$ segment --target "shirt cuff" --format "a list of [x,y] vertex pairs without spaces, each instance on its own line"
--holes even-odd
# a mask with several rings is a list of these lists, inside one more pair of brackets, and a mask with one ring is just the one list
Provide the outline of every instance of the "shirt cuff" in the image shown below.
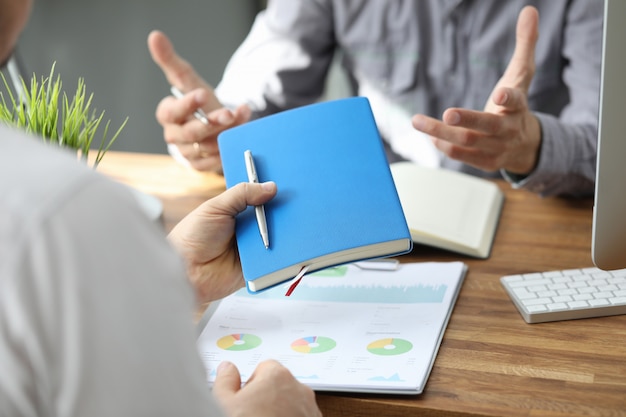
[[550,183],[556,179],[555,176],[560,170],[558,166],[559,161],[555,160],[554,130],[559,128],[553,125],[559,122],[552,117],[539,113],[535,113],[540,125],[542,137],[540,149],[536,166],[529,174],[523,175],[511,173],[503,169],[500,172],[503,178],[515,189],[524,189],[542,195],[552,194]]

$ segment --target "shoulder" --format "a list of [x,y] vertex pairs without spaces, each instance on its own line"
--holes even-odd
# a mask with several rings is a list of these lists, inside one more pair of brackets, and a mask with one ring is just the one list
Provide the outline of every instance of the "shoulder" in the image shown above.
[[71,195],[73,190],[86,182],[98,180],[99,175],[77,161],[71,153],[54,145],[48,144],[37,138],[5,126],[0,126],[0,179],[0,194],[7,197],[2,200],[3,209],[26,215],[48,204],[52,204],[52,200],[62,201],[65,194]]
[[[76,405],[80,415],[95,415],[105,404],[110,405],[110,395],[102,395],[102,388],[113,389],[118,400],[113,408],[130,415],[154,415],[162,406],[165,413],[186,407],[197,415],[210,409],[212,403],[208,394],[200,389],[205,383],[203,369],[195,349],[195,332],[190,318],[194,307],[194,294],[185,277],[182,263],[165,239],[164,232],[146,218],[129,190],[78,162],[71,156],[43,145],[40,141],[0,126],[0,317],[12,317],[0,325],[0,363],[11,364],[5,375],[0,373],[0,386],[10,378],[17,395],[8,399],[9,410],[43,381],[58,377],[40,392],[42,401],[49,405],[60,398],[70,398],[82,387],[85,400]],[[160,401],[137,401],[137,394],[127,386],[143,386],[146,392],[161,392]],[[129,345],[142,354],[142,367],[137,367],[135,354],[126,354]],[[167,391],[173,379],[181,389],[178,396]],[[163,380],[152,378],[155,372],[173,378]],[[7,394],[0,389],[0,398]]]
[[[136,224],[136,235],[156,233],[150,229],[149,222],[144,216],[133,195],[123,186],[101,175],[77,160],[74,155],[21,132],[0,126],[0,196],[0,261],[2,278],[7,277],[1,269],[10,270],[24,256],[31,256],[35,243],[41,244],[39,255],[44,251],[50,256],[58,255],[83,241],[94,239],[93,246],[97,247],[102,242],[109,241],[129,228],[123,225],[131,222]],[[85,253],[93,252],[90,245],[80,250]]]

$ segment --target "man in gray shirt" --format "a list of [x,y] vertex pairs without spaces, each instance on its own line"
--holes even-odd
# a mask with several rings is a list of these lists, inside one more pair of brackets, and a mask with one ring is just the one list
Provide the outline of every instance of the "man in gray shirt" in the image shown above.
[[[338,50],[353,93],[369,97],[381,132],[389,148],[390,160],[405,159],[429,166],[439,166],[483,176],[503,176],[514,185],[544,195],[592,193],[594,183],[603,4],[602,0],[542,1],[514,0],[393,0],[389,1],[345,0],[269,0],[267,9],[259,14],[247,38],[233,56],[215,93],[186,62],[177,56],[165,35],[154,31],[149,38],[150,52],[171,83],[188,93],[181,101],[166,97],[157,108],[157,118],[164,127],[165,138],[198,170],[220,170],[215,137],[223,129],[252,118],[314,102],[321,97],[330,66]],[[211,114],[212,126],[206,126],[189,116],[199,106]]]

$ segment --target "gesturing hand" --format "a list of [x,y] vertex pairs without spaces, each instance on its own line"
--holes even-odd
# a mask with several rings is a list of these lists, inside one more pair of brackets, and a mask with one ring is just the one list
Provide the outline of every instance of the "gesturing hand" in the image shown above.
[[430,135],[436,147],[449,157],[487,171],[503,169],[516,174],[528,174],[533,170],[536,164],[541,143],[541,130],[538,121],[528,108],[527,97],[528,89],[535,72],[534,52],[538,36],[538,12],[533,6],[527,6],[519,14],[516,31],[516,46],[512,57],[505,72],[494,88],[483,112],[459,108],[449,108],[443,113],[442,121],[422,115],[415,115],[412,120],[414,128]]
[[[176,145],[181,153],[196,170],[221,172],[221,163],[217,143],[217,136],[221,131],[248,121],[250,117],[250,110],[246,105],[240,106],[234,111],[224,108],[215,95],[213,88],[197,74],[193,67],[185,60],[177,54],[171,42],[166,35],[158,31],[154,31],[149,34],[148,41],[148,47],[154,61],[161,69],[170,84],[186,94],[180,99],[169,96],[162,99],[156,108],[156,118],[164,130],[164,138],[167,143]],[[208,115],[209,124],[207,125],[194,118],[193,113],[199,108],[203,109]]]

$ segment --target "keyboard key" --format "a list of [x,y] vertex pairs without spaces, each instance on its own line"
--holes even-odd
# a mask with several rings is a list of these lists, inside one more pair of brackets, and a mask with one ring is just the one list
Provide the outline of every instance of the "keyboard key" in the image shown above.
[[613,297],[615,298],[610,298],[609,301],[614,305],[626,305],[626,297]]
[[585,308],[591,306],[585,301],[571,301],[573,302],[568,302],[567,304],[569,308]]
[[528,311],[532,313],[542,312],[544,311],[548,311],[547,307],[545,305],[541,304],[539,305],[532,305],[527,307]]
[[592,299],[588,301],[590,305],[595,307],[606,306],[610,305],[609,301],[606,299]]
[[560,302],[555,303],[547,304],[547,308],[551,311],[563,311],[568,309],[568,308],[567,304]]
[[589,268],[560,270],[505,276],[501,277],[501,283],[526,322],[534,323],[585,318],[622,314],[626,314],[626,269],[614,271],[603,271],[594,267]]

